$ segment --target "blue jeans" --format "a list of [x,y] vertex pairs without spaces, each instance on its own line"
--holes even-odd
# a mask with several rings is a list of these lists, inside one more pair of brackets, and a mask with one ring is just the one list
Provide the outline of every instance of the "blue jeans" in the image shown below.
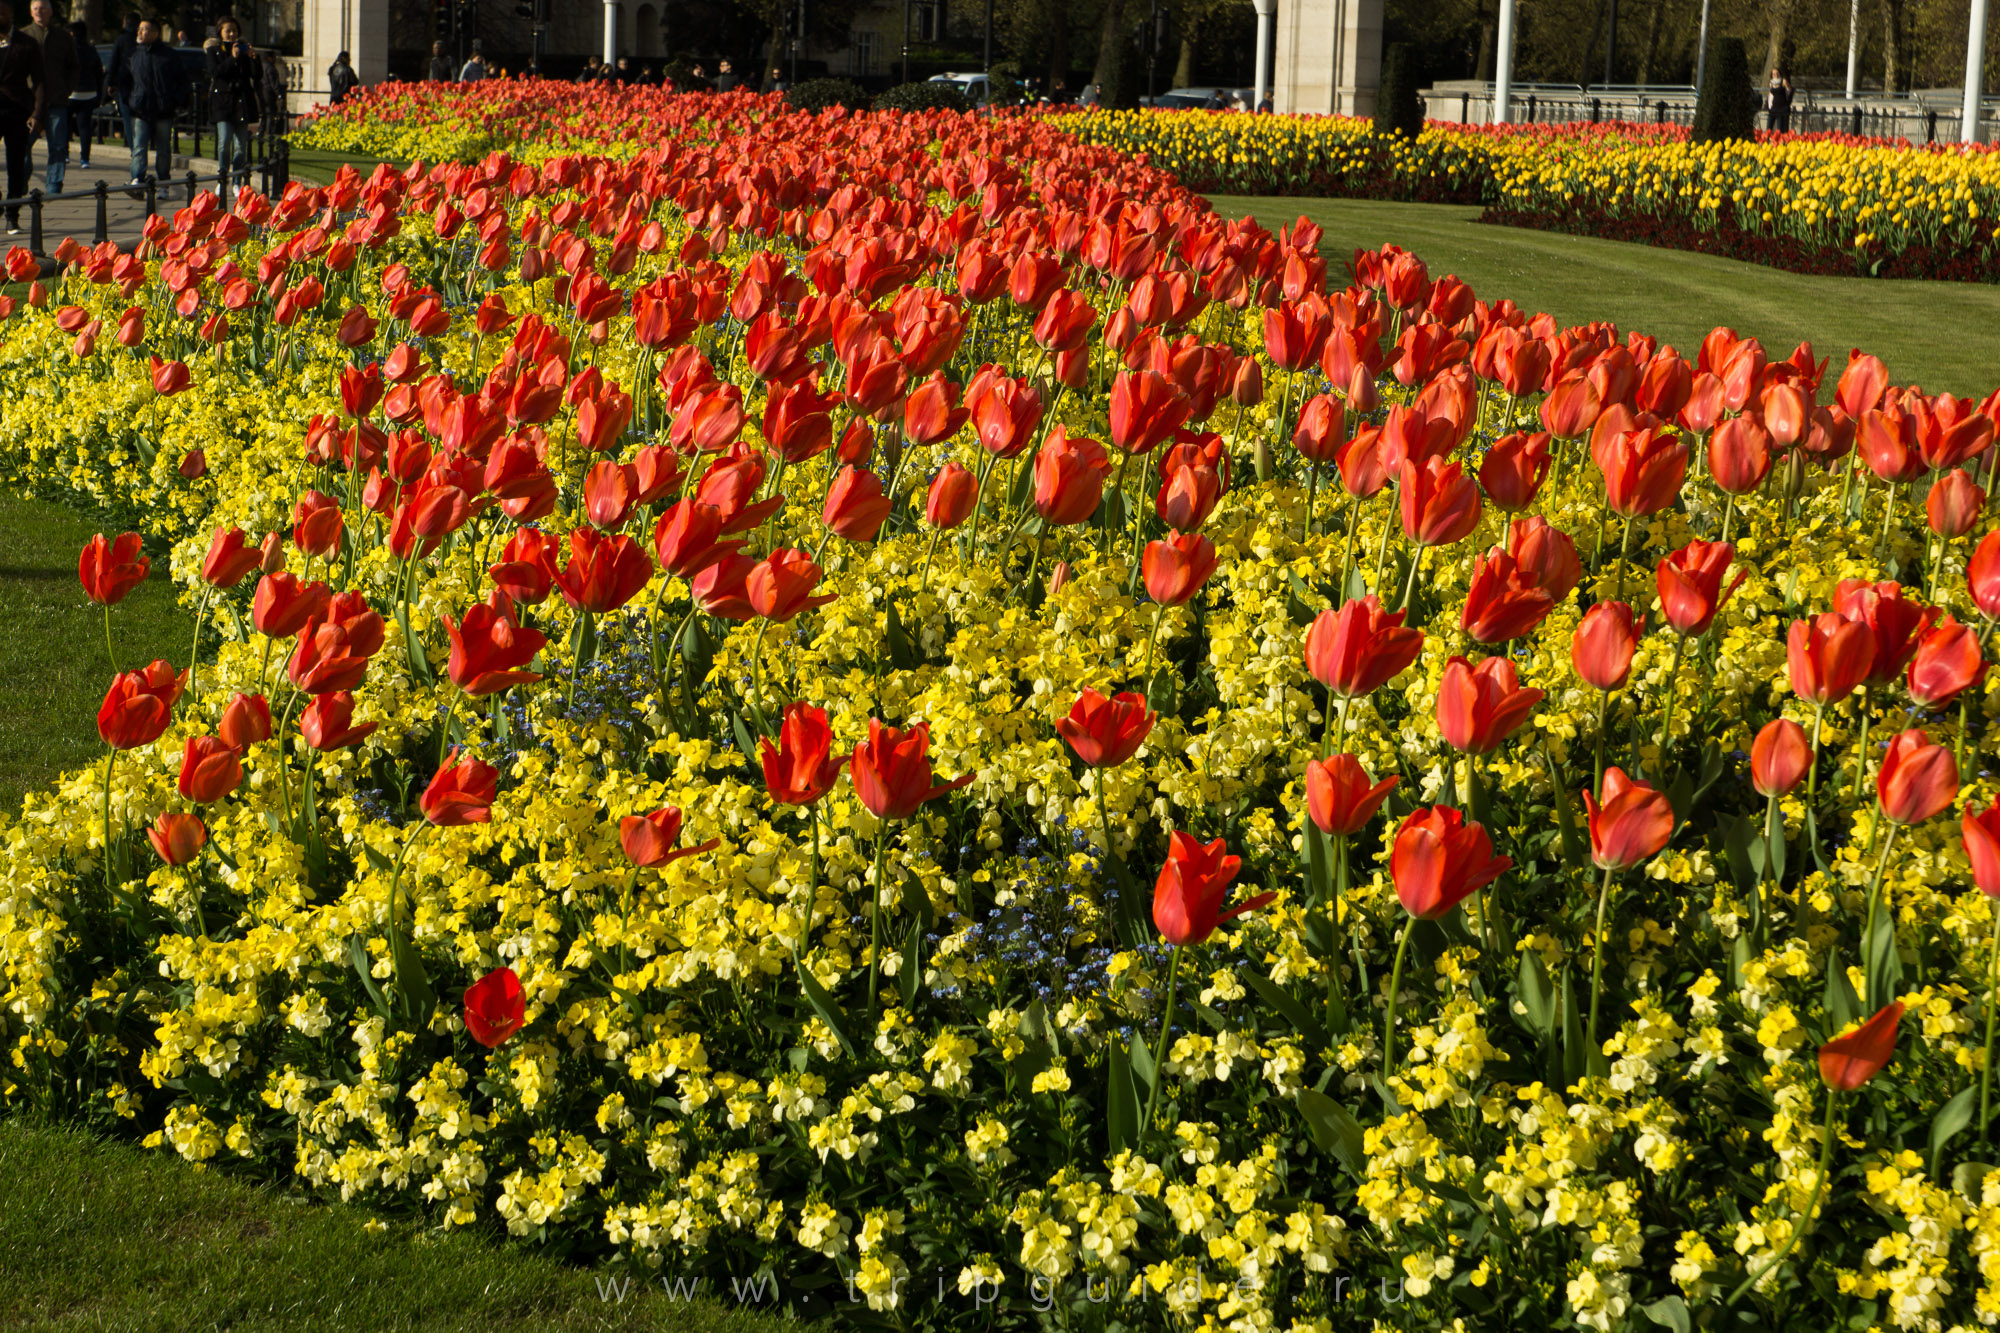
[[249,137],[246,124],[240,122],[218,121],[216,125],[216,157],[220,165],[230,170],[234,174],[247,170],[249,146]]
[[68,161],[71,124],[69,104],[66,100],[45,109],[47,156],[44,175],[47,193],[54,194],[62,191]]
[[172,166],[172,119],[147,120],[136,115],[127,122],[131,135],[130,177],[135,180],[144,179],[148,147],[156,148],[157,165],[156,176],[163,183],[170,177]]

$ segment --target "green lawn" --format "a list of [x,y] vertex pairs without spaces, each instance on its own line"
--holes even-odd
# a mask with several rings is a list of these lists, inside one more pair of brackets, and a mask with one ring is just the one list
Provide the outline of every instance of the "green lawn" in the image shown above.
[[1984,396],[2000,385],[2000,285],[1809,277],[1713,256],[1476,223],[1476,207],[1283,198],[1215,197],[1212,202],[1227,217],[1253,215],[1273,230],[1303,214],[1326,228],[1321,250],[1336,274],[1356,247],[1372,249],[1390,241],[1420,254],[1434,276],[1455,272],[1484,299],[1510,298],[1529,311],[1545,310],[1566,325],[1606,319],[1672,343],[1690,357],[1710,328],[1724,324],[1761,339],[1774,358],[1786,356],[1804,338],[1830,363],[1828,389],[1852,346],[1881,356],[1897,382],[1917,382],[1929,391]]
[[[89,519],[59,505],[0,495],[0,623],[8,627],[0,637],[0,801],[8,813],[17,813],[24,793],[47,785],[59,772],[99,761],[104,749],[94,717],[113,676],[105,641],[103,612],[84,597],[77,571],[80,552],[93,533],[118,534],[116,524]],[[119,667],[128,670],[160,657],[186,667],[193,620],[176,602],[162,546],[148,545],[153,564],[150,576],[110,613]]]
[[677,1333],[764,1333],[806,1326],[705,1301],[678,1302],[654,1283],[629,1285],[622,1303],[610,1291],[611,1278],[468,1235],[444,1235],[399,1222],[371,1232],[363,1211],[317,1204],[236,1181],[222,1171],[193,1169],[173,1155],[95,1140],[78,1131],[45,1129],[0,1119],[0,1326],[10,1330],[302,1330],[673,1330]]

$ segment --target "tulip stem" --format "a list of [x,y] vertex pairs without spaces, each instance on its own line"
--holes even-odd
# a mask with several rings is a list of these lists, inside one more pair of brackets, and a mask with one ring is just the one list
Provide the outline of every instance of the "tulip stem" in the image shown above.
[[119,675],[115,653],[112,645],[110,604],[106,603],[102,609],[108,660],[110,664],[113,675]]
[[1870,688],[1864,685],[1859,702],[1860,718],[1860,731],[1856,754],[1856,764],[1849,791],[1850,800],[1858,796],[1867,767],[1867,753],[1871,716],[1869,707],[1871,700]]
[[1671,741],[1670,730],[1674,704],[1677,694],[1677,684],[1679,671],[1687,641],[1686,635],[1677,635],[1674,654],[1666,684],[1666,697],[1664,705],[1662,726],[1659,740],[1658,775],[1663,788],[1667,780],[1667,752]]
[[1378,551],[1373,580],[1369,590],[1379,598],[1386,561],[1386,553],[1391,531],[1395,525],[1389,518],[1385,518],[1381,539],[1378,545]]
[[1167,610],[1166,606],[1156,603],[1151,632],[1149,637],[1145,668],[1140,678],[1142,693],[1149,690],[1155,651],[1161,627]]
[[1395,957],[1389,984],[1384,1022],[1383,1051],[1384,1055],[1383,1080],[1386,1086],[1395,1073],[1394,1030],[1398,993],[1410,935],[1414,924],[1414,918],[1406,921]]
[[1895,514],[1897,495],[1894,484],[1890,481],[1886,488],[1886,493],[1884,517],[1876,555],[1878,561],[1884,560],[1887,550],[1889,537]]
[[1308,468],[1309,481],[1307,503],[1305,509],[1305,520],[1301,537],[1302,541],[1309,540],[1312,532],[1312,523],[1319,477],[1319,467],[1317,463],[1309,463]]
[[457,692],[449,692],[447,711],[440,725],[439,768],[443,767],[449,754],[451,726],[459,696]]
[[978,557],[977,539],[980,525],[984,491],[989,478],[996,467],[999,460],[998,455],[989,455],[984,467],[979,471],[971,517],[972,525],[969,536],[967,550],[969,558],[976,562]]
[[925,559],[920,576],[919,585],[920,594],[928,591],[928,575],[935,553],[936,548],[943,533],[942,527],[933,530],[933,535],[927,546]]
[[1721,531],[1720,541],[1725,544],[1729,543],[1734,511],[1735,493],[1727,493],[1724,516]]
[[103,784],[102,811],[104,839],[106,891],[116,897],[112,850],[111,805],[112,776],[117,750],[113,747],[108,750]]
[[820,825],[817,815],[817,801],[807,805],[807,812],[812,831],[811,872],[803,920],[800,928],[799,943],[795,956],[802,959],[809,942],[810,930],[816,907],[817,888],[821,872],[822,859]]
[[1597,717],[1595,745],[1594,788],[1601,790],[1605,765],[1605,742],[1609,703],[1615,691],[1601,691]]
[[1809,810],[1813,807],[1816,799],[1817,772],[1817,762],[1819,755],[1821,734],[1825,705],[1823,701],[1816,704],[1811,742],[1811,758],[1807,772],[1807,805]]
[[1161,1028],[1154,1056],[1152,1085],[1144,1118],[1141,1125],[1141,1138],[1150,1132],[1163,1085],[1166,1080],[1165,1061],[1175,1009],[1177,978],[1184,946],[1176,945],[1171,956]]
[[2000,901],[1988,900],[1993,904],[1995,921],[1994,938],[1990,956],[1987,1019],[1981,1075],[1981,1100],[1980,1123],[1982,1138],[1990,1135],[1992,1069],[1996,1030],[1996,999],[2000,999]]
[[[1870,954],[1880,892],[1888,861],[1899,831],[1899,825],[1890,821],[1888,836],[1884,844],[1871,880],[1865,926],[1861,946],[1864,962],[1870,961]],[[1876,814],[1877,828],[1884,821],[1885,815],[1878,800]],[[1870,990],[1874,989],[1875,976],[1869,976]]]
[[1766,1263],[1744,1280],[1729,1297],[1725,1305],[1732,1305],[1780,1264],[1789,1254],[1813,1218],[1828,1175],[1834,1135],[1834,1125],[1840,1092],[1830,1087],[1828,1091],[1828,1108],[1822,1136],[1822,1145],[1813,1188],[1805,1208],[1782,1246]]
[[1628,559],[1632,534],[1632,525],[1630,517],[1626,517],[1623,524],[1616,589],[1614,600],[1623,601]]
[[629,934],[631,927],[632,900],[641,868],[635,863],[631,868],[622,891],[620,901],[620,972],[628,971],[630,964],[629,946],[624,937]]
[[198,684],[198,656],[202,625],[212,588],[205,584],[198,605],[194,628],[193,640],[189,657],[189,677],[191,685]]
[[1586,1051],[1592,1054],[1601,1054],[1597,1039],[1600,1006],[1604,934],[1608,897],[1615,871],[1607,865],[1602,876],[1593,935],[1593,959],[1591,997],[1586,1035]]
[[1344,600],[1346,587],[1353,565],[1353,548],[1361,503],[1360,497],[1350,497],[1349,518],[1341,566],[1340,595]]
[[1407,611],[1413,597],[1416,582],[1428,549],[1425,545],[1419,544],[1409,573],[1398,609]]
[[873,874],[870,884],[870,914],[871,944],[867,988],[868,1031],[871,1038],[876,1028],[877,984],[881,945],[880,903],[887,823],[885,818],[878,823]]

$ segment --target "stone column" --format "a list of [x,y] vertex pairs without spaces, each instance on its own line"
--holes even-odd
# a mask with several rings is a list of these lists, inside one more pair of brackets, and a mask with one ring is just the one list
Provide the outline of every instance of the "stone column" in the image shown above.
[[1980,143],[1980,113],[1987,26],[1987,0],[1971,0],[1969,17],[1968,42],[1962,116],[1961,141],[1968,144]]
[[1254,98],[1251,110],[1255,111],[1261,106],[1270,88],[1273,23],[1276,11],[1276,0],[1254,0],[1257,17],[1256,63],[1254,81]]
[[1295,0],[1279,15],[1275,27],[1276,49],[1272,84],[1274,108],[1277,112],[1373,116],[1379,87],[1382,39],[1383,0]]
[[390,0],[305,0],[302,54],[306,77],[302,88],[291,94],[291,108],[294,112],[324,104],[328,99],[328,71],[339,51],[348,51],[352,65],[364,85],[372,85],[386,79],[390,20]]
[[619,0],[604,0],[603,48],[602,57],[605,64],[610,65],[614,64],[617,56],[617,49],[619,10]]

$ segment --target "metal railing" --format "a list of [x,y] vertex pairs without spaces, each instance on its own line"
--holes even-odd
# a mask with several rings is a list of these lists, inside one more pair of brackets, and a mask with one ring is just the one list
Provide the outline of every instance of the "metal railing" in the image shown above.
[[[1691,89],[1587,88],[1576,85],[1516,85],[1510,101],[1513,122],[1521,124],[1628,123],[1689,126],[1693,123],[1697,101]],[[1823,98],[1808,92],[1792,105],[1788,129],[1794,133],[1843,133],[1861,137],[1900,139],[1917,144],[1959,142],[1962,115],[1957,106],[1929,106],[1913,98],[1886,104],[1884,98],[1850,101],[1837,95]],[[1423,93],[1427,115],[1443,118],[1456,110],[1458,123],[1484,123],[1491,120],[1493,100],[1491,90],[1449,89]],[[1995,121],[2000,119],[2000,98],[1986,98],[1981,105],[1982,140],[1993,142]],[[1771,129],[1770,112],[1758,112],[1758,129]]]
[[263,159],[234,172],[226,162],[213,174],[201,175],[191,169],[181,178],[161,179],[149,173],[136,185],[114,186],[101,178],[90,191],[46,193],[36,188],[24,196],[0,200],[0,210],[27,210],[30,217],[28,251],[38,257],[47,257],[44,211],[50,203],[89,200],[95,204],[93,245],[110,240],[109,205],[113,192],[129,197],[139,194],[143,199],[147,219],[157,215],[176,184],[185,183],[185,202],[192,203],[204,184],[214,183],[217,196],[227,203],[232,185],[249,184],[253,176],[261,178],[261,193],[273,198],[289,184],[289,146],[284,137],[277,137],[271,150]]

